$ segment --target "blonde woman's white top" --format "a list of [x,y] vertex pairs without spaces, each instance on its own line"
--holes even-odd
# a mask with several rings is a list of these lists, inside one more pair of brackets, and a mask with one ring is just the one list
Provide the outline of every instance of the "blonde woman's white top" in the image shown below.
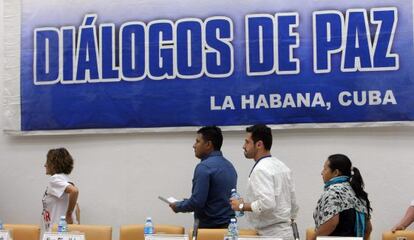
[[[59,220],[61,216],[66,216],[66,214],[69,202],[69,194],[65,193],[65,189],[72,183],[68,175],[64,174],[55,174],[51,176],[50,175],[48,184],[42,200],[43,207],[42,216],[43,222],[42,227],[44,231],[51,231],[52,224],[58,224]],[[75,211],[73,211],[72,216],[74,223],[78,223],[76,216]]]

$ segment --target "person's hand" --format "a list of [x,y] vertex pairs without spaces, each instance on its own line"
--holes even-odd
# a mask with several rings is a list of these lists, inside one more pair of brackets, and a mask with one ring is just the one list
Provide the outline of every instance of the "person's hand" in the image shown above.
[[73,224],[73,221],[72,214],[66,214],[66,220],[67,224]]
[[235,211],[240,211],[239,205],[242,203],[243,203],[243,199],[241,198],[239,199],[231,198],[230,201],[231,208]]
[[399,230],[405,230],[405,227],[401,225],[396,225],[391,229],[392,233],[394,233]]
[[172,210],[176,213],[178,213],[177,206],[177,202],[173,202],[175,203],[170,203],[169,205]]

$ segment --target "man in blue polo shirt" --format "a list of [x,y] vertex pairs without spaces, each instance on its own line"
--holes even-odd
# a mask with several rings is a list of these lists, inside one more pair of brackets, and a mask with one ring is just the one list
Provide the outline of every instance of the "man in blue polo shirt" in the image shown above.
[[196,140],[193,146],[195,152],[195,156],[202,161],[196,166],[193,179],[192,194],[190,198],[170,204],[170,206],[174,212],[194,212],[194,217],[199,220],[199,228],[226,228],[232,217],[234,217],[234,211],[232,210],[228,200],[231,194],[231,190],[237,186],[237,174],[231,162],[224,158],[220,150],[223,142],[223,137],[220,128],[213,126],[207,126],[198,130]]

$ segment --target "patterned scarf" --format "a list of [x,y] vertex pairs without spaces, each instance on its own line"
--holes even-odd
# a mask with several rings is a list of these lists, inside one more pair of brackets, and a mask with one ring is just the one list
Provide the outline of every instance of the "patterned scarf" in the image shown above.
[[313,215],[315,223],[316,228],[318,228],[324,223],[330,219],[334,216],[345,210],[352,209],[356,209],[355,236],[358,237],[364,237],[365,233],[366,224],[365,223],[366,214],[368,213],[365,201],[357,198],[349,182],[349,177],[345,176],[340,176],[331,179],[325,184],[324,188],[324,192],[318,201],[318,203]]

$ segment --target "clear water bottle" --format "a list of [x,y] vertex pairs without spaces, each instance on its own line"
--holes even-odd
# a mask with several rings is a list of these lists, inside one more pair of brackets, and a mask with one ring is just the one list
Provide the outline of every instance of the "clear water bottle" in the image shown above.
[[228,228],[227,239],[232,240],[237,240],[239,235],[237,223],[235,218],[231,218],[230,223],[228,226]]
[[[239,200],[241,198],[239,194],[237,193],[236,189],[232,189],[231,192],[231,199],[235,199]],[[240,211],[235,211],[235,213],[236,217],[240,217],[244,216],[244,212]]]
[[147,217],[146,220],[144,227],[144,234],[145,236],[154,234],[154,232],[155,234],[154,227],[151,217]]
[[68,232],[68,226],[66,221],[66,217],[65,216],[61,216],[58,224],[58,229],[57,229],[59,233],[63,233]]

